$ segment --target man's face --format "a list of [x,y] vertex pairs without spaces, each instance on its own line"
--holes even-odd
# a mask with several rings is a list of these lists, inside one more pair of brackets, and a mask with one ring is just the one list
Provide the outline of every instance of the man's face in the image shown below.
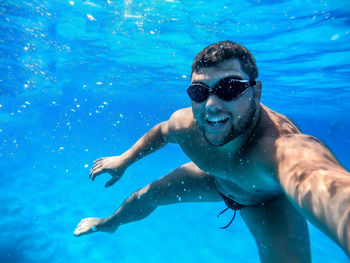
[[[192,101],[192,108],[194,116],[199,128],[203,133],[205,137],[210,144],[220,146],[234,139],[246,131],[246,130],[253,118],[260,99],[260,93],[261,83],[259,82],[254,87],[250,87],[241,94],[237,99],[230,101],[223,101],[214,94],[210,94],[205,102],[199,103]],[[192,75],[191,82],[202,82],[206,84],[211,88],[221,79],[228,76],[243,80],[249,80],[249,76],[244,72],[239,61],[236,58],[219,63],[218,65],[211,67],[202,67],[199,72]]]

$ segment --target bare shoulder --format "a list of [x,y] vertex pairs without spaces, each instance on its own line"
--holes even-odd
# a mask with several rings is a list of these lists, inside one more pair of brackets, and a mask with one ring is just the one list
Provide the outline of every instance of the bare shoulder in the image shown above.
[[261,105],[262,110],[265,114],[267,118],[269,123],[274,125],[272,126],[277,129],[279,135],[292,134],[300,133],[300,131],[296,124],[289,118],[284,115],[277,112],[263,105]]
[[196,126],[191,108],[182,108],[184,109],[180,109],[173,113],[169,119],[166,123],[167,135],[167,141],[169,142],[178,143],[182,142],[185,137],[188,137],[189,134],[194,131]]
[[181,131],[189,129],[193,127],[195,122],[194,119],[193,115],[192,110],[191,108],[182,108],[184,109],[180,109],[173,113],[169,120],[169,129],[174,132],[179,131]]

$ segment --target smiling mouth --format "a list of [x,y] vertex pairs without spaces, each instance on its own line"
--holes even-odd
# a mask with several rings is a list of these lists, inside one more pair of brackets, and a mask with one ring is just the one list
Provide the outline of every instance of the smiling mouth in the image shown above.
[[229,119],[229,117],[208,117],[207,116],[206,121],[210,126],[217,128],[222,127]]

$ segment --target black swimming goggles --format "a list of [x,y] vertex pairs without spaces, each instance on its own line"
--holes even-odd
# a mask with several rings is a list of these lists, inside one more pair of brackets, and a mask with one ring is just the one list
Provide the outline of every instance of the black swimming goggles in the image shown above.
[[229,76],[222,79],[212,88],[211,88],[206,84],[202,82],[194,82],[188,87],[187,92],[190,98],[194,101],[198,103],[204,102],[208,98],[210,93],[214,94],[224,101],[230,101],[236,99],[247,89],[251,86],[254,86],[257,82],[253,80],[247,81],[249,80],[239,80],[235,78]]

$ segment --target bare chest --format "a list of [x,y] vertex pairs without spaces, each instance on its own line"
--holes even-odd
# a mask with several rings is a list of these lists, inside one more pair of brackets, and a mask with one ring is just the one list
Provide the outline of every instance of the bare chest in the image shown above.
[[248,205],[263,202],[280,192],[280,186],[275,180],[275,167],[273,159],[271,157],[271,153],[264,150],[267,145],[254,145],[247,147],[243,152],[226,150],[215,147],[211,147],[199,139],[193,138],[181,146],[186,155],[202,170],[215,177],[218,189],[223,194],[242,204]]

